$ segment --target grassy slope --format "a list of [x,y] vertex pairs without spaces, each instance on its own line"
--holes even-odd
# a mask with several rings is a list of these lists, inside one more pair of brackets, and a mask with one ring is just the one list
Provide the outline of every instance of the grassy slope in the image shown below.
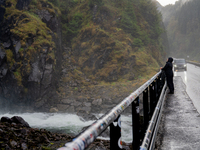
[[[159,64],[161,64],[164,53],[162,49],[160,35],[162,31],[160,27],[160,17],[154,4],[147,0],[142,0],[138,1],[132,0],[117,1],[111,0],[98,0],[94,1],[90,0],[75,1],[71,0],[70,3],[71,8],[61,9],[62,15],[64,15],[64,12],[68,12],[67,16],[63,16],[63,37],[65,43],[71,44],[72,49],[70,53],[68,53],[71,61],[67,60],[64,64],[65,67],[72,66],[76,69],[71,69],[62,79],[61,81],[66,83],[74,82],[79,84],[75,88],[71,86],[71,90],[74,91],[81,89],[83,93],[85,88],[94,89],[93,81],[98,81],[98,86],[94,86],[98,89],[99,86],[104,86],[105,88],[109,85],[107,90],[109,90],[109,86],[115,86],[123,84],[125,88],[120,92],[126,91],[129,92],[128,87],[135,86],[135,80],[144,79],[142,83],[158,71],[159,67]],[[65,95],[71,95],[62,87],[60,87],[59,91]],[[114,89],[111,93],[116,94]],[[90,82],[85,81],[86,77]]]

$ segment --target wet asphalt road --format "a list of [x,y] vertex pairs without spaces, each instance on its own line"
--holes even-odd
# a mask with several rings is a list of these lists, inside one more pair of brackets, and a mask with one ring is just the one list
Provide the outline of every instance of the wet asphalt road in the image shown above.
[[[157,139],[158,147],[154,149],[156,150],[200,150],[200,117],[198,112],[195,108],[192,101],[189,97],[186,91],[186,87],[182,80],[180,76],[175,76],[174,79],[175,89],[175,93],[173,94],[167,94],[165,102],[163,109],[163,115],[162,117]],[[160,142],[160,147],[159,145]]]
[[187,66],[187,71],[182,70],[174,71],[174,76],[177,77],[175,76],[180,76],[185,84],[186,86],[186,91],[189,96],[193,102],[194,105],[199,113],[200,113],[200,67],[193,65],[188,63]]
[[180,71],[174,72],[174,84],[175,90],[174,94],[167,94],[163,109],[162,117],[157,136],[156,146],[155,150],[200,150],[200,113],[199,115],[200,109],[200,67],[195,66],[191,64],[187,64],[188,66],[187,71]]

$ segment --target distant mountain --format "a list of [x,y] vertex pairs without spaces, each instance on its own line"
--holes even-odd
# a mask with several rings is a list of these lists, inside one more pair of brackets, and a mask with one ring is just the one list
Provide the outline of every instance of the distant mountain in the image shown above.
[[165,7],[162,8],[161,12],[163,17],[163,21],[167,30],[167,32],[169,40],[171,52],[171,54],[175,56],[176,57],[181,57],[194,60],[200,61],[200,49],[199,51],[200,44],[200,40],[199,42],[200,36],[200,27],[199,29],[200,23],[199,15],[200,13],[200,1],[198,0],[179,0],[179,1],[174,4],[176,5],[169,5]]
[[154,1],[157,7],[157,10],[161,12],[161,11],[163,7],[157,0],[153,0],[153,3]]

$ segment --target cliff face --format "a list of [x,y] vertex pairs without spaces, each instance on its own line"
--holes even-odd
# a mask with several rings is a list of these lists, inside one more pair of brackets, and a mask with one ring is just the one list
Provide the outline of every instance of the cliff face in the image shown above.
[[[19,110],[21,105],[29,105],[36,109],[42,106],[45,110],[44,104],[47,100],[51,100],[52,95],[55,90],[54,86],[57,78],[60,75],[54,69],[59,63],[59,54],[61,50],[61,42],[60,44],[61,35],[58,18],[59,12],[52,4],[46,1],[14,0],[10,0],[6,1],[1,1],[0,6],[1,15],[0,30],[0,103],[0,107],[6,109],[7,105],[16,111]],[[57,67],[58,71],[59,67]]]

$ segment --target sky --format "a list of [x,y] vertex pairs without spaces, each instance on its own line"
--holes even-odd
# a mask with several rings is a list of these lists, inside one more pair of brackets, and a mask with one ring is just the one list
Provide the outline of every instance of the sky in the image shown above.
[[177,0],[156,0],[163,6],[165,6],[169,4],[175,4],[176,1],[179,1]]

